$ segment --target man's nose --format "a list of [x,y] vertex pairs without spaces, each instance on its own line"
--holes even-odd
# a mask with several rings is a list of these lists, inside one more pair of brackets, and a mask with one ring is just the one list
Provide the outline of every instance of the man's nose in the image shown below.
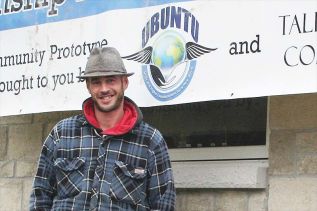
[[102,80],[102,86],[106,88],[110,88],[108,87],[110,86],[108,81],[104,80],[103,82]]
[[99,89],[100,87],[100,91],[104,91],[103,92],[109,91],[109,87],[107,83],[105,82],[101,82]]

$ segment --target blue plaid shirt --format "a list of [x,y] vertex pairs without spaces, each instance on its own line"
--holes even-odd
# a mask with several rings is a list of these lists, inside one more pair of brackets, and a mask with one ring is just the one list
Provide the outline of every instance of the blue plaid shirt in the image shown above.
[[34,181],[30,201],[30,210],[74,210],[78,211],[87,210],[140,210],[158,210],[169,211],[175,209],[175,191],[172,171],[166,144],[160,132],[140,119],[130,132],[122,135],[101,135],[99,131],[88,123],[84,115],[78,115],[59,122],[53,129],[45,141],[40,156],[37,172]]

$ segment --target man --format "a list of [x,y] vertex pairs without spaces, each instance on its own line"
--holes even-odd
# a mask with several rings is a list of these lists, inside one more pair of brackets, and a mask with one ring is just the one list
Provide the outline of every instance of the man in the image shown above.
[[78,211],[87,210],[160,210],[167,211],[174,210],[176,197],[172,172],[166,144],[160,132],[143,121],[141,111],[132,100],[123,95],[128,86],[128,77],[134,73],[127,73],[122,60],[117,50],[110,47],[93,49],[88,59],[84,75],[79,77],[86,79],[86,86],[91,96],[83,104],[83,114],[68,118],[61,121],[54,127],[44,143],[40,157],[38,168],[34,181],[30,202],[30,210],[74,210]]

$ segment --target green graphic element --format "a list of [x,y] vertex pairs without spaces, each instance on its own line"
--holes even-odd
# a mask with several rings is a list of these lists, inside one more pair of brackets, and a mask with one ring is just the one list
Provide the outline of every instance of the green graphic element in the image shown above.
[[179,35],[174,32],[167,32],[163,34],[155,41],[155,42],[153,46],[152,61],[152,62],[162,70],[167,70],[171,68],[179,63],[184,61],[185,57],[185,49],[184,42]]

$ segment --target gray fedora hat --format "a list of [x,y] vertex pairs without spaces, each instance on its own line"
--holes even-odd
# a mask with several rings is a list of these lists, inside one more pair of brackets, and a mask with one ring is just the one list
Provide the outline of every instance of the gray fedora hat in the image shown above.
[[91,77],[108,76],[121,75],[130,76],[134,74],[135,73],[127,73],[127,72],[122,59],[119,53],[115,48],[111,47],[105,47],[103,48],[94,48],[91,52],[87,62],[84,74],[82,76],[78,76],[78,78],[87,78]]

